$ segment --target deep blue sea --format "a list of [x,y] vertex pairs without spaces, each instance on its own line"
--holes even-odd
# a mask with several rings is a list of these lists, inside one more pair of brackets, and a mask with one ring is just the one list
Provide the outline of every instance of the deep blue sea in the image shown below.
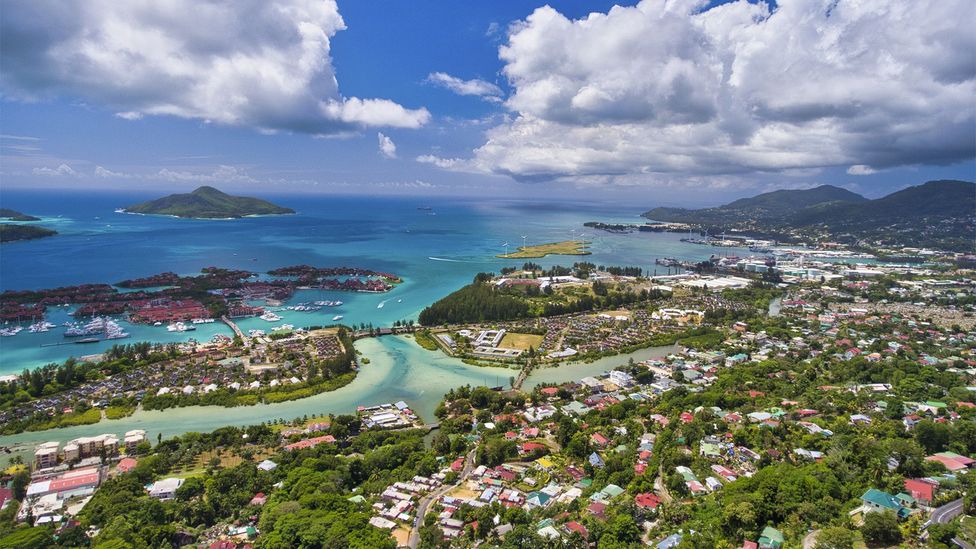
[[[0,246],[0,290],[49,288],[83,283],[112,282],[169,271],[194,275],[203,267],[216,266],[264,272],[277,267],[302,263],[320,266],[355,266],[396,273],[406,281],[388,295],[335,292],[298,292],[290,303],[324,299],[343,300],[344,306],[307,313],[280,311],[283,321],[273,324],[254,318],[240,322],[242,329],[265,329],[284,322],[299,326],[331,323],[332,315],[341,314],[345,324],[389,325],[396,320],[414,318],[424,306],[470,281],[479,271],[492,271],[524,261],[497,259],[507,241],[511,252],[525,240],[528,244],[578,239],[585,221],[638,222],[646,204],[584,203],[472,199],[363,197],[252,193],[297,210],[295,215],[225,220],[191,220],[115,213],[115,209],[165,194],[146,192],[0,191],[0,205],[43,218],[39,224],[58,230],[58,236],[39,240],[9,243]],[[613,234],[586,229],[584,238],[592,243],[588,261],[609,265],[638,265],[653,273],[655,258],[703,259],[729,250],[682,243],[678,234],[662,233]],[[46,347],[40,345],[64,341],[61,326],[46,333],[27,333],[0,338],[0,375],[106,349],[114,342]],[[201,325],[196,332],[170,333],[163,327],[122,324],[134,337],[117,342],[199,340],[230,331],[220,324]],[[70,319],[68,309],[49,310],[50,321],[60,325]],[[546,265],[572,263],[580,258],[552,256],[534,262]]]

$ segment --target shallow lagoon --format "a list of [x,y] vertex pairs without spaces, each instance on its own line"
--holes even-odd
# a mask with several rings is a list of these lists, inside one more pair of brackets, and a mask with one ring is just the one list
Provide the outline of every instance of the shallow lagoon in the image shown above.
[[[436,421],[433,413],[441,398],[449,389],[465,385],[508,386],[510,377],[518,373],[516,369],[472,366],[438,352],[425,351],[404,335],[357,340],[356,346],[369,360],[352,383],[338,390],[298,400],[269,405],[246,406],[231,408],[198,406],[155,411],[138,410],[131,417],[96,424],[0,437],[0,446],[14,448],[15,452],[26,456],[39,443],[50,440],[66,441],[77,437],[108,433],[122,434],[130,429],[144,429],[152,441],[159,435],[169,437],[192,431],[205,432],[227,425],[250,425],[277,418],[290,419],[306,415],[353,413],[358,407],[405,400],[424,421]],[[601,373],[626,363],[630,357],[639,360],[663,356],[672,351],[672,347],[647,348],[630,354],[603,358],[590,363],[577,363],[539,369],[529,376],[524,384],[527,389],[542,383],[559,383]]]

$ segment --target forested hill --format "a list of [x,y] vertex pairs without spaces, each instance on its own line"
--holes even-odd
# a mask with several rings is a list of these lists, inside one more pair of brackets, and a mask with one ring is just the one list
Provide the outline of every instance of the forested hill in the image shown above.
[[854,204],[862,203],[868,200],[862,196],[836,186],[824,185],[812,189],[794,190],[779,190],[758,195],[754,197],[740,199],[722,206],[696,210],[677,208],[656,208],[642,214],[644,217],[658,221],[694,223],[725,223],[736,220],[762,219],[767,220],[779,219],[795,213],[800,210],[814,206],[839,203]]
[[186,218],[206,218],[210,219],[231,218],[238,218],[251,215],[270,215],[296,213],[292,209],[280,206],[258,198],[233,196],[209,186],[202,186],[190,193],[176,194],[126,207],[125,212],[132,213],[167,215]]
[[33,225],[26,225],[2,223],[0,226],[0,242],[8,242],[20,240],[28,240],[41,238],[56,235],[57,231]]
[[976,183],[954,180],[938,180],[907,188],[877,199],[871,200],[838,187],[824,186],[806,190],[782,190],[738,200],[723,206],[696,210],[673,208],[656,208],[643,213],[644,217],[658,221],[689,223],[711,231],[737,230],[786,236],[824,236],[850,243],[891,246],[929,246],[955,251],[973,251],[976,234]]
[[0,208],[0,216],[3,220],[18,221],[38,221],[41,220],[37,217],[25,214],[21,212],[7,208]]

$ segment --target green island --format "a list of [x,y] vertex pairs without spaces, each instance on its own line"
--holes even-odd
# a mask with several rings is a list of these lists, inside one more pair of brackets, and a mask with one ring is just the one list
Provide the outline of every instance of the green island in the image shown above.
[[25,222],[34,221],[39,221],[40,218],[22,213],[22,212],[7,208],[0,208],[0,218],[11,221],[21,221]]
[[125,213],[166,215],[184,218],[207,219],[232,219],[256,215],[279,215],[296,213],[291,208],[283,207],[258,198],[229,195],[213,187],[203,185],[190,193],[173,194],[165,197],[129,206],[123,209]]
[[9,242],[23,240],[37,239],[57,235],[57,231],[34,225],[25,225],[6,223],[0,223],[0,242]]
[[[52,236],[58,234],[57,231],[35,225],[16,223],[0,223],[0,243],[36,239]],[[30,215],[25,214],[19,211],[7,208],[0,208],[0,221],[29,222],[40,221],[40,218]]]
[[527,246],[521,246],[513,253],[496,255],[497,258],[512,259],[542,258],[548,255],[576,255],[580,256],[592,254],[585,247],[592,242],[577,240],[558,242]]

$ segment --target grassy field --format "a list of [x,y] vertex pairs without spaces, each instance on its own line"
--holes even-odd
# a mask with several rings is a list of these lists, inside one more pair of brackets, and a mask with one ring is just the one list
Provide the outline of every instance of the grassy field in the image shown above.
[[963,538],[971,542],[976,542],[976,517],[964,516],[960,521],[960,532]]
[[586,250],[586,245],[591,244],[589,241],[575,241],[548,243],[530,246],[520,247],[514,252],[507,254],[500,254],[495,257],[509,259],[536,258],[541,258],[547,255],[591,255],[590,251]]
[[508,348],[519,349],[524,351],[529,349],[530,347],[538,349],[543,340],[543,335],[525,334],[506,332],[501,341],[499,346],[503,348]]
[[[229,468],[234,467],[244,462],[243,458],[231,449],[218,449],[216,450],[206,451],[199,454],[191,465],[174,469],[174,476],[184,478],[201,475],[205,472],[210,463],[210,460],[215,457],[219,459],[221,468]],[[274,455],[274,449],[255,448],[251,448],[254,453],[253,462],[260,462],[266,458]]]

